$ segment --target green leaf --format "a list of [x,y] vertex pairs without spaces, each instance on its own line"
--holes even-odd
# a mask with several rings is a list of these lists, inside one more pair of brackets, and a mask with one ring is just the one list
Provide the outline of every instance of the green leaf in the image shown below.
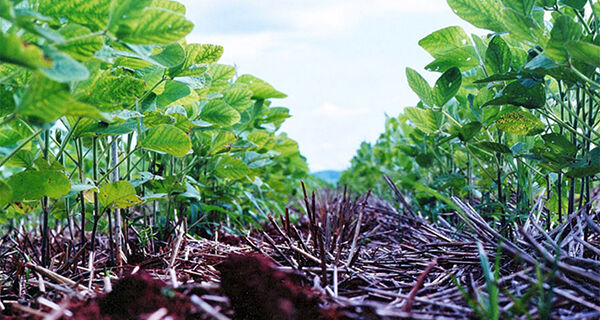
[[12,190],[12,202],[27,200],[40,200],[42,197],[47,196],[51,198],[59,198],[65,195],[70,191],[71,185],[67,176],[58,171],[40,171],[29,169],[13,175],[6,181]]
[[171,80],[167,80],[165,84],[164,91],[159,95],[157,99],[157,103],[161,106],[167,106],[172,103],[191,94],[191,89],[185,84],[181,82]]
[[434,105],[432,89],[424,78],[416,71],[408,67],[406,69],[406,74],[409,86],[418,96],[422,100],[425,105],[432,106]]
[[191,141],[188,135],[183,131],[173,125],[167,124],[162,124],[148,130],[141,144],[141,147],[150,150],[167,153],[177,157],[183,157],[189,152],[192,147]]
[[161,7],[149,7],[150,3],[146,0],[119,0],[113,9],[109,26],[109,30],[119,39],[130,44],[139,44],[143,45],[156,44],[167,44],[175,42],[185,37],[192,30],[193,25],[190,21],[186,20],[184,15]]
[[428,52],[435,58],[442,58],[450,52],[458,48],[460,48],[472,46],[469,38],[462,28],[458,26],[451,26],[435,31],[419,41],[418,44]]
[[600,148],[596,147],[587,154],[585,158],[572,165],[568,171],[567,171],[566,175],[573,178],[581,178],[594,176],[600,173]]
[[0,181],[0,208],[3,208],[11,202],[13,196],[13,192],[12,189],[9,184],[3,181]]
[[587,1],[588,0],[560,0],[560,3],[562,3],[571,7],[577,10],[582,10],[584,7]]
[[181,44],[177,43],[173,43],[161,48],[157,48],[158,52],[151,55],[148,59],[166,68],[174,67],[180,65],[184,62],[185,58],[185,51]]
[[14,20],[15,16],[15,12],[11,2],[10,0],[0,0],[0,17],[10,21]]
[[63,43],[57,44],[56,47],[77,60],[84,61],[91,59],[97,51],[98,52],[103,47],[104,43],[103,38],[97,35],[92,35],[90,30],[83,26],[75,24],[67,24],[59,30],[60,34],[67,40]]
[[529,112],[522,111],[518,111],[510,112],[500,117],[500,119],[495,123],[498,129],[508,133],[525,136],[530,136],[535,135],[544,131],[545,125],[536,117]]
[[258,148],[262,148],[270,139],[271,141],[271,137],[267,132],[261,131],[254,131],[249,134],[246,139],[251,142],[255,144]]
[[577,153],[578,150],[576,146],[571,143],[565,136],[555,133],[546,134],[541,136],[547,146],[551,149],[554,154],[561,155],[569,157],[574,157]]
[[595,67],[600,67],[600,46],[593,44],[589,42],[581,41],[569,41],[565,45],[568,53],[574,58]]
[[84,117],[101,118],[100,113],[93,107],[84,103],[74,100],[70,95],[65,86],[59,83],[48,79],[40,75],[36,75],[31,82],[25,93],[21,102],[17,108],[17,113],[28,118],[31,121],[38,124],[52,122],[66,114],[78,115]]
[[494,105],[500,105],[509,104],[517,106],[522,106],[531,109],[540,108],[544,106],[546,102],[546,95],[544,89],[544,87],[540,82],[530,87],[525,86],[520,83],[520,81],[513,81],[506,86],[501,92],[499,96],[485,103],[483,106]]
[[428,109],[422,109],[414,107],[406,107],[404,111],[405,116],[420,130],[428,134],[432,133],[439,130],[442,124],[442,118],[441,114],[440,114]]
[[143,95],[146,85],[144,81],[128,75],[112,75],[110,71],[98,75],[94,78],[78,87],[74,94],[75,99],[91,104],[95,106],[104,112],[110,112],[130,107]]
[[504,40],[499,36],[494,36],[490,42],[488,47],[486,51],[486,63],[494,73],[504,73],[508,72],[512,62],[512,57],[510,49]]
[[98,194],[98,199],[101,205],[105,208],[126,208],[137,205],[143,201],[137,196],[135,189],[131,183],[127,181],[117,181],[112,183],[107,184],[101,187]]
[[247,165],[241,160],[234,158],[226,156],[219,159],[215,171],[215,173],[218,177],[226,179],[237,180],[244,178],[248,175],[249,170]]
[[176,120],[174,117],[167,115],[162,114],[162,112],[158,111],[148,111],[144,113],[143,124],[148,128],[152,128],[162,124],[175,124]]
[[253,93],[247,86],[239,84],[235,84],[222,92],[223,96],[223,100],[230,106],[237,110],[240,113],[252,106],[252,97]]
[[512,154],[512,152],[509,147],[503,144],[494,142],[484,141],[485,142],[480,142],[474,145],[489,152],[498,152],[506,154]]
[[59,51],[50,47],[45,47],[44,49],[45,55],[49,57],[53,62],[52,66],[48,68],[41,68],[40,70],[49,78],[55,81],[62,82],[68,82],[86,80],[89,76],[89,71],[85,66],[67,54]]
[[0,62],[6,62],[30,68],[47,67],[52,67],[52,61],[51,61],[45,57],[43,51],[38,47],[34,45],[25,43],[21,38],[15,34],[5,34],[0,31]]
[[486,29],[496,32],[505,32],[506,28],[504,25],[501,14],[503,6],[500,1],[492,0],[448,0],[448,4],[459,17],[479,28]]
[[568,54],[565,46],[568,41],[578,41],[582,38],[583,34],[582,26],[570,17],[565,15],[562,15],[555,19],[553,27],[551,31],[551,37],[545,49],[545,53],[557,63],[566,63],[568,59]]
[[240,113],[220,99],[213,99],[206,104],[202,109],[200,113],[200,118],[205,121],[219,126],[226,127],[231,126],[239,122],[241,118]]
[[465,142],[467,142],[470,140],[479,133],[482,127],[482,126],[481,122],[475,121],[476,122],[471,122],[466,124],[459,129],[459,131],[458,135],[459,139]]
[[239,77],[236,81],[236,83],[242,83],[247,84],[249,88],[253,93],[253,99],[261,100],[262,99],[279,98],[283,98],[287,97],[287,95],[275,89],[269,84],[262,80],[253,76],[245,74]]
[[184,77],[185,76],[198,76],[205,72],[206,68],[204,64],[218,61],[223,53],[223,47],[215,45],[205,44],[202,45],[198,44],[190,44],[185,46],[185,54],[186,56],[184,62],[180,65],[169,70],[169,74],[172,76]]
[[504,8],[502,11],[503,19],[510,35],[514,39],[523,42],[537,43],[540,41],[545,40],[544,29],[539,23],[530,16],[527,16],[517,11],[510,8]]
[[433,97],[437,106],[441,107],[445,105],[448,101],[456,95],[461,86],[462,82],[462,76],[460,70],[455,67],[444,72],[436,82],[433,91]]
[[511,8],[521,14],[525,16],[529,16],[530,15],[534,5],[536,1],[534,0],[503,0],[503,2],[507,7]]
[[109,12],[111,5],[111,0],[70,0],[66,1],[44,0],[39,0],[39,12],[44,15],[56,18],[65,18],[70,22],[76,23],[87,27],[94,31],[99,31],[105,28],[108,23]]
[[236,136],[231,132],[225,131],[220,131],[218,134],[213,136],[211,142],[209,150],[208,149],[209,154],[216,154],[227,146],[233,143],[237,140]]

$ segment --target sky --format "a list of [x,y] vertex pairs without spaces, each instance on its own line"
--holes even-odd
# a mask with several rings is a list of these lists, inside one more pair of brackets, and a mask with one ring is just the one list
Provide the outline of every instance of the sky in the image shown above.
[[432,86],[437,76],[422,69],[433,59],[418,44],[419,40],[435,30],[454,25],[462,26],[469,33],[481,33],[453,14],[445,0],[305,0],[299,1],[277,0],[203,0],[180,0],[187,8],[187,16],[196,26],[187,38],[188,42],[218,44],[224,46],[224,54],[220,62],[237,66],[238,75],[251,74],[264,80],[289,96],[284,99],[275,99],[272,105],[288,107],[292,116],[282,125],[282,130],[299,143],[300,151],[307,159],[311,171],[342,170],[350,167],[350,161],[362,141],[374,142],[384,129],[385,115],[396,116],[407,106],[415,105],[419,100],[407,84],[404,68],[410,67],[421,72]]

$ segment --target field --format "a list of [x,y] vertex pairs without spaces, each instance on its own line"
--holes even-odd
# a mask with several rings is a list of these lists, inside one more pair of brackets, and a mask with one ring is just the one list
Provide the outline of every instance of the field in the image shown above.
[[600,319],[600,2],[589,0],[448,0],[449,10],[487,34],[471,35],[454,25],[433,32],[417,43],[434,59],[425,69],[438,75],[432,87],[418,71],[407,67],[405,77],[421,102],[388,118],[376,143],[363,142],[345,172],[327,171],[312,175],[296,141],[280,130],[291,111],[274,103],[287,95],[267,82],[249,74],[238,75],[235,66],[219,63],[224,49],[217,44],[188,43],[185,39],[193,27],[182,4],[169,0],[31,0],[0,0],[0,277],[0,319],[576,319]]

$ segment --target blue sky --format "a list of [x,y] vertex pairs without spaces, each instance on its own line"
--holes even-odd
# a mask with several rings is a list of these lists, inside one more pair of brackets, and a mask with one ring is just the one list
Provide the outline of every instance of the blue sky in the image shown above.
[[[239,75],[249,73],[263,79],[287,94],[288,98],[274,101],[275,105],[288,107],[293,115],[281,128],[299,143],[301,153],[306,156],[311,170],[317,171],[329,169],[342,170],[348,167],[352,157],[362,141],[375,141],[384,126],[385,114],[397,115],[404,107],[414,105],[418,100],[407,84],[404,69],[408,66],[420,72],[432,59],[417,43],[422,38],[434,31],[447,26],[460,25],[469,33],[477,31],[454,15],[444,0],[318,0],[287,1],[283,0],[239,1],[227,0],[212,1],[179,0],[186,5],[188,18],[194,22],[195,28],[188,37],[188,42],[220,44],[224,46],[225,52],[220,62],[237,65]],[[437,75],[422,72],[426,79],[433,83]]]

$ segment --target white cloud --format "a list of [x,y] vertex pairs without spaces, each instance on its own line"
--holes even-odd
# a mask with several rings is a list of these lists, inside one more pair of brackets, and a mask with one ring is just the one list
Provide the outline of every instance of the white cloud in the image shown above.
[[341,107],[333,103],[329,102],[325,102],[319,107],[313,110],[313,114],[317,115],[329,117],[345,117],[363,115],[369,113],[369,109],[365,108],[355,108]]

